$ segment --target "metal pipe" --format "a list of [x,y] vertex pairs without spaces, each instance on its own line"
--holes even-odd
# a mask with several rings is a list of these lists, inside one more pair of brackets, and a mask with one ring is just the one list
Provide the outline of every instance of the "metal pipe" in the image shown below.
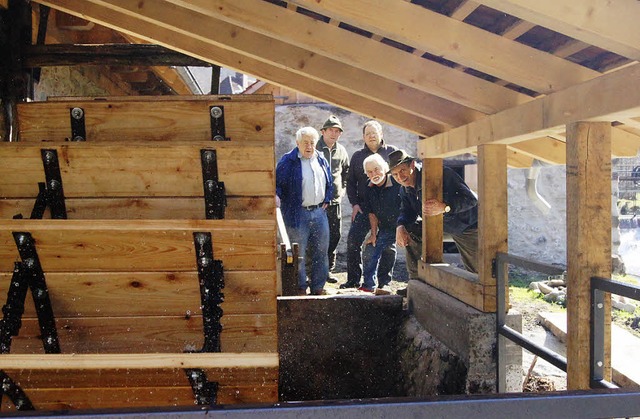
[[540,195],[537,189],[537,182],[539,175],[540,169],[543,164],[538,160],[534,158],[532,165],[527,172],[526,183],[525,185],[527,194],[534,204],[542,213],[546,215],[550,212],[551,205]]

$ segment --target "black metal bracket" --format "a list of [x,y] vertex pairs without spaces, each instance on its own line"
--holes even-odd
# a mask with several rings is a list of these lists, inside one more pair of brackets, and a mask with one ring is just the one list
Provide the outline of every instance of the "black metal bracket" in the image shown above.
[[220,182],[218,178],[217,155],[216,150],[206,149],[201,149],[201,160],[203,183],[205,206],[205,215],[206,219],[224,219],[227,202],[224,182]]
[[224,106],[210,106],[209,110],[210,114],[211,128],[211,141],[230,141],[230,138],[227,138],[225,134]]
[[77,142],[80,141],[86,141],[85,117],[85,113],[83,109],[79,107],[70,108],[71,141]]
[[[30,288],[39,324],[41,336],[45,353],[60,353],[60,348],[53,310],[46,283],[45,278],[36,250],[35,241],[29,232],[14,232],[13,235],[22,262],[16,267],[19,272],[17,278],[22,282],[27,283],[18,286],[23,288],[17,288],[13,289],[14,283],[10,287],[8,301],[13,304],[17,304],[16,298],[22,298],[22,306],[26,297],[26,287]],[[10,309],[17,312],[17,308]]]
[[3,317],[0,321],[0,353],[4,354],[9,353],[13,336],[17,336],[22,325],[21,321],[24,311],[24,307],[28,286],[28,279],[25,277],[21,262],[15,262],[13,274],[9,287],[6,303],[2,308]]
[[48,205],[47,202],[47,196],[46,185],[43,181],[38,183],[39,191],[30,216],[30,219],[42,219],[45,211]]
[[497,259],[495,258],[494,257],[491,261],[491,277],[493,278],[497,278]]
[[26,394],[4,371],[0,371],[0,375],[1,385],[0,395],[4,394],[8,396],[15,406],[17,410],[22,411],[35,410],[34,406]]
[[208,382],[205,371],[201,369],[186,369],[185,372],[190,383],[196,399],[196,404],[200,405],[213,406],[217,404],[217,395],[219,386],[217,382]]
[[[222,329],[220,321],[224,311],[219,305],[225,300],[222,291],[224,287],[224,277],[222,261],[213,259],[213,249],[211,233],[207,232],[193,232],[194,242],[200,287],[204,337],[204,344],[200,352],[220,352],[220,336]],[[206,375],[203,369],[184,369],[192,388],[197,404],[212,406],[217,403],[218,382],[208,382]]]
[[53,149],[42,149],[41,153],[44,169],[46,181],[45,186],[45,200],[51,211],[51,217],[54,219],[66,219],[67,217],[64,193],[57,150]]

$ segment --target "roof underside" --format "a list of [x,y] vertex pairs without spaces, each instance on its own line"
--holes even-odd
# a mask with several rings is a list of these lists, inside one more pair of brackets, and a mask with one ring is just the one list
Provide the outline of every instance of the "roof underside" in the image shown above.
[[[488,0],[476,1],[454,0],[289,0],[149,0],[134,2],[123,0],[34,0],[39,3],[114,29],[131,41],[140,40],[162,45],[205,61],[236,70],[402,128],[428,138],[420,148],[422,155],[446,156],[471,151],[478,145],[491,142],[509,143],[512,165],[526,165],[533,157],[558,164],[564,161],[564,124],[576,118],[610,120],[615,126],[614,155],[635,155],[640,141],[640,71],[636,68],[640,53],[640,1],[577,0],[569,2],[542,0]],[[539,107],[544,109],[537,124],[517,126]],[[464,129],[467,139],[458,141]],[[487,124],[492,134],[485,134]]]

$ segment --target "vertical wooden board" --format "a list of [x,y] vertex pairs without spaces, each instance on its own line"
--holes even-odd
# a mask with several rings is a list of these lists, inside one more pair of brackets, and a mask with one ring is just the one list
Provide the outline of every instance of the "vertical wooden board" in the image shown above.
[[[567,272],[568,276],[567,291],[567,326],[568,330],[567,353],[567,385],[570,390],[586,389],[590,388],[590,277],[595,276],[611,278],[611,125],[605,122],[589,123],[584,121],[567,125]],[[610,339],[605,339],[605,364],[610,380]],[[610,299],[605,306],[605,334],[610,336]]]
[[[423,217],[423,231],[422,252],[425,262],[430,263],[440,263],[443,259],[443,215],[437,215],[439,216]],[[443,171],[443,163],[442,159],[430,158],[423,160],[422,184],[423,194],[423,202],[429,199],[436,199],[442,202],[443,196],[443,181],[442,177]]]
[[[496,252],[508,252],[508,202],[507,179],[507,150],[505,145],[495,144],[478,146],[478,172],[479,184],[478,193],[479,197],[478,220],[479,235],[478,239],[478,277],[481,284],[486,287],[491,287],[495,290],[496,281],[492,274],[492,262],[496,257]],[[495,296],[485,295],[488,305],[491,299],[495,308]]]
[[[48,291],[54,313],[58,317],[78,317],[166,316],[200,315],[202,302],[198,276],[196,272],[166,272],[84,273],[67,272],[45,274]],[[224,315],[239,314],[275,314],[276,308],[275,271],[229,271],[224,274],[224,301],[221,305]],[[0,303],[5,301],[12,273],[0,273]],[[36,317],[33,299],[27,295],[23,319]],[[131,304],[131,300],[140,302],[140,304]]]
[[223,106],[226,136],[233,141],[256,140],[273,143],[275,130],[274,123],[274,103],[271,97],[263,96],[251,100],[235,100],[230,96],[228,101],[213,97],[206,97],[196,100],[159,100],[155,97],[151,99],[127,100],[75,100],[48,102],[32,102],[20,104],[17,111],[18,115],[20,142],[63,141],[71,136],[71,121],[70,110],[77,106],[84,110],[86,137],[88,141],[168,141],[175,142],[211,140],[211,118],[209,110],[211,106]]

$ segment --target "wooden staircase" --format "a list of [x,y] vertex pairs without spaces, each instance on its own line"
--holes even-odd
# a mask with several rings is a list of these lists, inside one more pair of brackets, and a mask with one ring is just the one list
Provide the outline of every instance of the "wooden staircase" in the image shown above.
[[[184,406],[278,401],[278,367],[276,301],[276,231],[274,193],[274,106],[271,96],[226,97],[68,99],[20,104],[18,108],[19,142],[0,144],[0,298],[7,297],[0,326],[0,366],[3,388],[2,411]],[[22,315],[19,301],[25,301]]]

